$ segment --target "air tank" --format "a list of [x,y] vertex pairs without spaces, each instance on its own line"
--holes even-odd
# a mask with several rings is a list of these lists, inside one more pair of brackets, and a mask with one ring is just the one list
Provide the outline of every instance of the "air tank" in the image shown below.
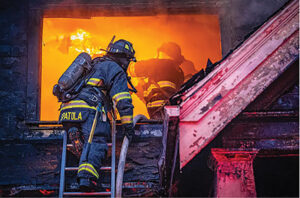
[[90,55],[84,52],[82,53],[80,53],[73,62],[68,68],[62,75],[59,79],[58,84],[62,90],[66,90],[72,87],[82,75],[88,71],[92,69],[91,62],[92,60]]

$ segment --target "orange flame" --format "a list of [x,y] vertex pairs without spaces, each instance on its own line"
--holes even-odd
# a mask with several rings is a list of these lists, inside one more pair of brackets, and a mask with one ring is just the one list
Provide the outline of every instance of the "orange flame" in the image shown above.
[[[116,35],[116,39],[126,39],[133,43],[136,53],[137,60],[143,60],[156,57],[157,53],[157,49],[163,42],[175,42],[181,46],[181,51],[185,58],[193,62],[197,70],[199,70],[204,67],[208,58],[215,62],[221,59],[220,30],[219,27],[218,16],[212,15],[162,15],[158,16],[122,17],[100,17],[88,19],[52,18],[44,18],[43,23],[42,69],[41,96],[41,120],[57,120],[59,113],[59,104],[56,98],[52,94],[53,85],[56,84],[59,78],[80,52],[88,52],[92,57],[101,56],[104,52],[99,50],[106,48],[113,35]],[[134,115],[141,114],[148,115],[145,104],[133,93]],[[133,84],[137,84],[141,79],[137,78],[133,78]]]

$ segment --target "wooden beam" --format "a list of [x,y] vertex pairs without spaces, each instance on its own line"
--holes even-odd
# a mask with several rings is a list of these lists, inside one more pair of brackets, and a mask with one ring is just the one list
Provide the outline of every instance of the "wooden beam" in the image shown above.
[[262,26],[238,48],[224,60],[206,77],[183,94],[183,101],[180,105],[180,121],[179,125],[180,135],[180,167],[182,168],[206,146],[210,142],[216,137],[218,133],[240,113],[291,65],[298,59],[299,53],[299,13],[298,15],[299,5],[297,0],[291,2],[291,3]]

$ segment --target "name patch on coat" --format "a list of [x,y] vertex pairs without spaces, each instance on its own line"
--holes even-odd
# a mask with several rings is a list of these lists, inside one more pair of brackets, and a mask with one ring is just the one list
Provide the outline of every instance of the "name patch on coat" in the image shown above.
[[84,120],[82,118],[82,113],[80,112],[65,112],[63,113],[62,113],[60,117],[60,121],[80,121]]

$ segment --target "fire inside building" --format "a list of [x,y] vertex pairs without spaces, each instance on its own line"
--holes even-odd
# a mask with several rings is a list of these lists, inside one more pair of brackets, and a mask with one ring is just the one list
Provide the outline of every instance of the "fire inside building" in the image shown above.
[[[247,1],[201,0],[174,1],[158,0],[153,1],[141,0],[108,1],[102,0],[53,0],[47,1],[22,0],[18,1],[1,1],[0,6],[0,82],[0,109],[0,197],[66,197],[70,196],[145,197],[299,197],[299,2],[295,0],[251,0]],[[114,35],[116,40],[123,39],[132,42],[137,62],[131,62],[127,70],[131,82],[138,92],[131,93],[134,121],[134,140],[129,143],[123,135],[121,116],[111,122],[112,130],[107,156],[99,172],[101,189],[91,192],[81,192],[76,178],[79,160],[59,118],[60,103],[52,92],[53,87],[64,72],[81,53],[88,53],[93,60],[105,56]],[[157,77],[163,76],[180,77],[179,81],[156,81]],[[157,90],[162,98],[156,97],[156,101],[149,99],[153,90]],[[166,87],[173,88],[171,92],[166,93]],[[170,61],[176,65],[167,66]]]

